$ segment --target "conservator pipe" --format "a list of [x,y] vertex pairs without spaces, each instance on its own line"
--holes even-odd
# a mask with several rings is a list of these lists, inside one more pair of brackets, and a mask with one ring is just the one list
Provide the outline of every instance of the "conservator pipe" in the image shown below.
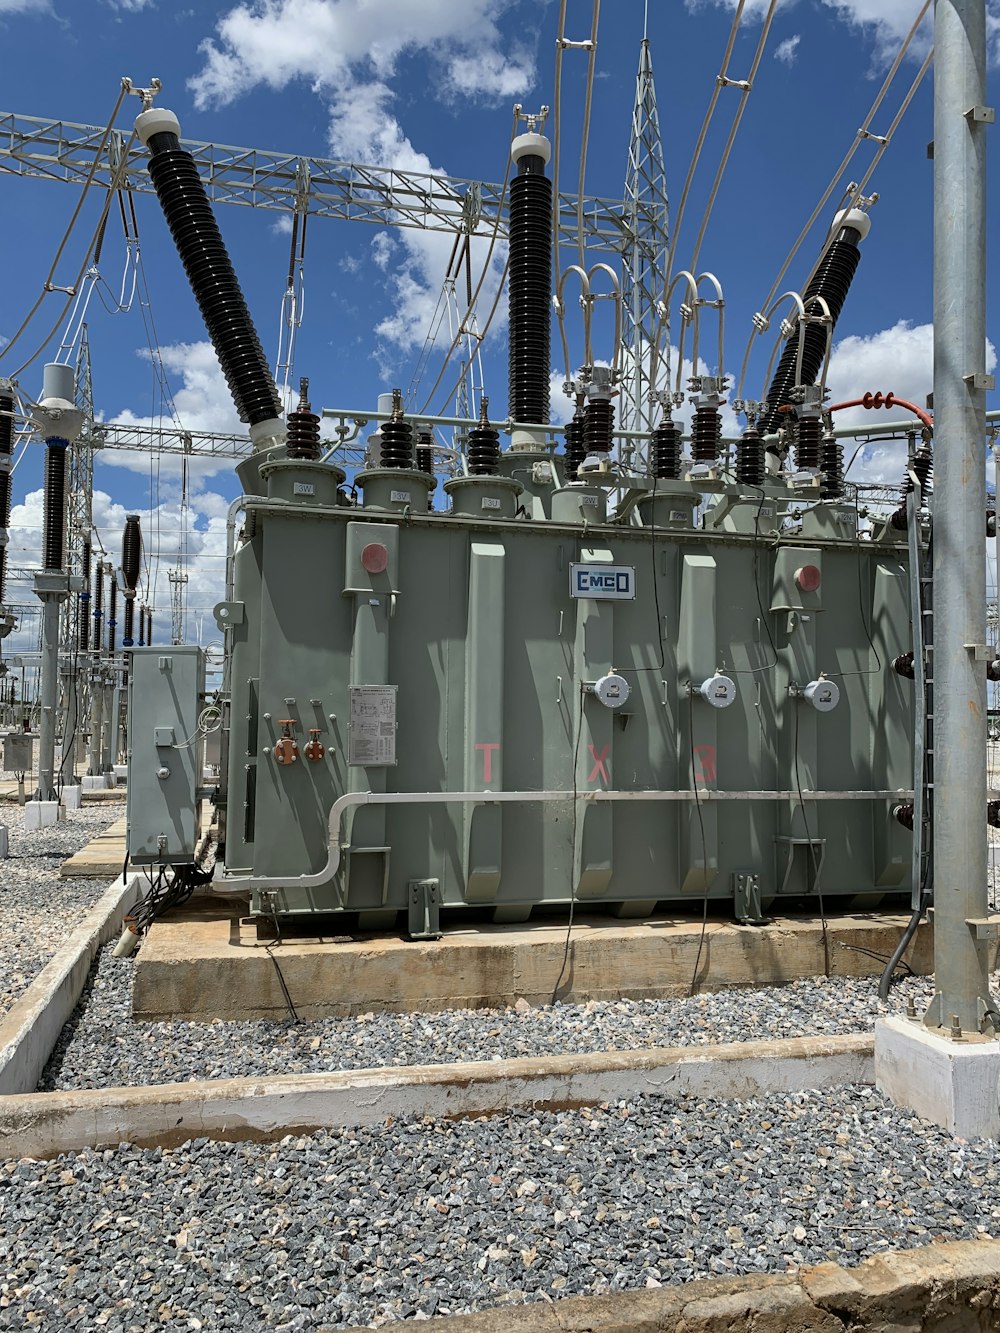
[[559,801],[568,802],[668,801],[705,803],[723,801],[751,802],[784,800],[809,801],[842,800],[912,800],[912,791],[866,790],[844,791],[787,791],[651,790],[625,791],[596,789],[589,791],[555,790],[527,791],[381,792],[347,792],[337,799],[331,808],[328,822],[329,846],[327,863],[320,871],[299,876],[281,877],[244,876],[214,883],[211,890],[218,895],[245,894],[247,890],[296,889],[326,886],[338,872],[343,848],[340,830],[341,819],[348,809],[364,805],[542,803]]

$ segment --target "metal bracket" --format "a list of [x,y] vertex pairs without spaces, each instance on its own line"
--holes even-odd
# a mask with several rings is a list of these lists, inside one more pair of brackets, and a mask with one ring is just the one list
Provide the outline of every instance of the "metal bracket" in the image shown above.
[[995,390],[995,378],[992,374],[981,372],[975,372],[963,376],[963,382],[970,386],[973,390],[990,391]]
[[966,119],[973,123],[991,124],[995,123],[996,115],[995,108],[982,105],[975,105],[965,112]]
[[759,926],[767,924],[767,919],[763,914],[761,904],[760,875],[752,872],[734,872],[733,877],[734,918],[741,924]]
[[440,906],[441,902],[440,883],[438,879],[422,879],[408,881],[408,935],[411,940],[433,940],[441,938],[442,934],[440,926]]
[[992,660],[991,653],[991,649],[988,645],[980,643],[968,643],[964,645],[967,651],[971,653],[975,661],[985,661]]
[[993,942],[1000,940],[1000,914],[989,917],[965,919],[967,924],[977,939]]

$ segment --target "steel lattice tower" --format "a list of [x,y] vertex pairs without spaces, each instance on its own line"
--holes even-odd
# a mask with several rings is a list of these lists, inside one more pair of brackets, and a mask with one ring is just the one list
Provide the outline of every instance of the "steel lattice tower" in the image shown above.
[[[621,361],[623,369],[618,422],[627,430],[650,430],[653,406],[649,403],[649,361],[666,284],[668,260],[668,196],[649,41],[645,36],[641,43],[625,193],[625,246],[622,253],[622,290],[623,312]],[[669,330],[663,332],[663,349],[669,346]]]

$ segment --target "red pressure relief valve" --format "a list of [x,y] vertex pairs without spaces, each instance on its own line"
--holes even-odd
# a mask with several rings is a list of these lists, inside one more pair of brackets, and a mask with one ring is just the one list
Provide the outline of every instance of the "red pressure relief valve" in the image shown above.
[[273,750],[274,757],[280,764],[287,765],[293,763],[299,758],[299,747],[297,742],[291,734],[291,729],[295,724],[295,719],[279,719],[279,724],[282,728],[282,735],[275,744]]
[[323,759],[325,752],[325,746],[319,741],[320,728],[310,728],[310,739],[306,744],[304,748],[305,757],[312,762],[317,762]]
[[821,581],[821,570],[815,565],[809,564],[800,567],[795,571],[794,580],[796,587],[803,592],[812,593],[818,591]]

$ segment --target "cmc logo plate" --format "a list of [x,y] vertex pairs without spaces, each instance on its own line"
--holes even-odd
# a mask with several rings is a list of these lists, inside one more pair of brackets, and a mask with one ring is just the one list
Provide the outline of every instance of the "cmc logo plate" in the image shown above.
[[616,600],[635,600],[635,567],[604,564],[572,563],[570,567],[570,593],[572,598],[592,598]]

